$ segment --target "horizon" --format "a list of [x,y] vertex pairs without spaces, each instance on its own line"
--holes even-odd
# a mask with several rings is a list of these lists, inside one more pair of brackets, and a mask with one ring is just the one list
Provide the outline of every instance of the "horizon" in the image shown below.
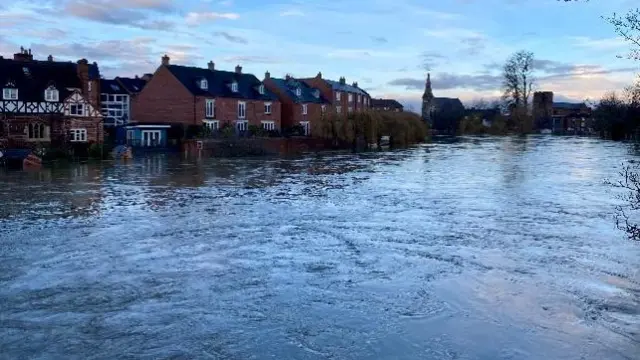
[[390,98],[419,111],[426,73],[431,72],[434,96],[460,98],[467,106],[479,98],[489,100],[500,96],[501,66],[509,55],[519,50],[530,50],[536,55],[537,91],[553,91],[555,102],[580,102],[599,99],[605,92],[618,91],[632,84],[639,69],[638,62],[617,56],[626,54],[631,46],[622,40],[602,17],[632,10],[631,0],[614,0],[607,2],[568,3],[546,0],[537,3],[515,0],[455,0],[447,4],[406,0],[344,1],[339,4],[295,1],[282,2],[246,0],[207,1],[137,0],[96,1],[80,0],[21,0],[0,6],[1,27],[5,35],[0,35],[0,54],[10,57],[22,46],[31,49],[36,59],[45,59],[49,55],[60,61],[84,59],[98,63],[104,78],[141,76],[156,71],[165,52],[174,64],[206,68],[209,61],[215,62],[217,69],[231,71],[238,65],[261,79],[267,70],[275,77],[312,77],[321,71],[324,78],[336,80],[343,75],[348,83],[355,81],[374,98]]

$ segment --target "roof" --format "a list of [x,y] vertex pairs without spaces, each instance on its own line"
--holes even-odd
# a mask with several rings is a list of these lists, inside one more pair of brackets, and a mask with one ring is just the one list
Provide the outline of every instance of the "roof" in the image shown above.
[[100,89],[101,93],[112,94],[127,94],[127,91],[114,79],[101,79],[100,82]]
[[140,92],[143,89],[147,82],[143,79],[139,78],[135,78],[117,77],[116,80],[120,82],[120,83],[129,93],[136,94]]
[[450,98],[440,97],[436,97],[434,98],[433,99],[433,105],[435,105],[438,109],[449,108],[460,108],[464,111],[464,106],[460,100],[459,98]]
[[341,82],[325,79],[324,79],[332,88],[334,91],[338,91],[351,92],[363,95],[368,96],[368,93],[356,86],[346,84],[339,83]]
[[70,88],[81,88],[81,83],[76,70],[77,64],[70,62],[38,61],[19,61],[8,59],[0,59],[0,87],[15,86],[18,90],[18,99],[22,101],[28,101],[39,102],[45,100],[45,90],[50,86],[54,86],[59,92],[59,101],[62,101],[71,94]]
[[553,105],[554,108],[567,109],[579,110],[587,106],[585,103],[579,103],[559,102],[554,102]]
[[[207,96],[259,100],[277,100],[277,96],[265,88],[264,94],[260,94],[259,87],[262,83],[255,75],[251,74],[208,69],[176,65],[166,65],[166,68],[195,96]],[[199,88],[199,81],[204,79],[207,80],[208,85],[206,90]],[[238,92],[231,92],[231,85],[234,81],[238,83]]]
[[[276,86],[280,89],[295,103],[328,103],[327,99],[322,96],[319,90],[313,88],[303,81],[292,78],[287,79],[275,78],[270,78]],[[301,92],[300,96],[296,95],[296,88],[300,88]],[[313,92],[317,91],[317,97]]]
[[402,109],[403,107],[404,106],[394,99],[371,99],[371,106],[374,108],[398,108]]

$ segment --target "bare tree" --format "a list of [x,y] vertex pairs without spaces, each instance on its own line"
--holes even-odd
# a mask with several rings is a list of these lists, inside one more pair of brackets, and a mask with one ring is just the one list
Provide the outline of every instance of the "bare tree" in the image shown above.
[[631,10],[626,14],[621,16],[614,13],[611,17],[605,18],[608,22],[614,26],[616,32],[625,40],[631,44],[631,49],[629,54],[629,58],[637,60],[640,60],[640,9],[634,9],[636,10]]
[[640,226],[638,222],[640,213],[638,212],[640,209],[640,165],[635,164],[631,165],[623,165],[623,170],[619,173],[621,180],[615,181],[605,180],[605,183],[623,191],[616,197],[624,203],[615,207],[615,220],[617,228],[625,232],[628,238],[635,241],[640,241]]
[[508,59],[503,68],[503,87],[504,93],[503,98],[513,107],[527,109],[531,95],[533,91],[533,85],[535,80],[533,74],[534,53],[522,50],[514,54]]

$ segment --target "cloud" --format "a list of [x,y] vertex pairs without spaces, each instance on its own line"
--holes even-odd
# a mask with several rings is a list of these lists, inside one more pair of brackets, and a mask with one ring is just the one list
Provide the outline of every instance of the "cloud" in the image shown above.
[[588,37],[576,36],[568,37],[569,40],[571,40],[574,46],[596,50],[609,50],[622,49],[628,46],[628,45],[623,39],[619,38],[615,38],[595,39]]
[[173,23],[169,21],[156,18],[158,14],[169,14],[175,10],[173,1],[167,0],[119,0],[115,1],[101,0],[67,0],[60,10],[53,8],[43,9],[45,13],[57,16],[70,14],[75,17],[92,21],[118,25],[126,25],[144,29],[167,30],[173,27]]
[[486,49],[486,39],[481,36],[473,36],[469,37],[465,37],[460,40],[464,47],[461,51],[463,54],[471,56],[479,55],[479,54]]
[[199,13],[191,12],[186,15],[185,22],[189,25],[193,25],[191,26],[199,25],[203,23],[222,19],[235,20],[239,18],[239,15],[235,13],[227,13],[207,12]]
[[228,56],[221,59],[225,62],[234,63],[253,63],[268,64],[272,64],[283,63],[280,59],[270,57],[260,56]]
[[[445,59],[447,58],[443,55],[438,53],[432,52],[427,52],[429,51],[422,53],[421,58],[422,56],[422,68],[426,69],[427,71],[431,71],[434,67],[440,63],[440,61]],[[405,68],[403,69],[405,70],[398,70],[401,71],[406,71],[409,69]]]
[[388,39],[384,37],[380,36],[371,36],[371,39],[375,42],[381,44],[387,43],[388,41]]
[[279,15],[284,17],[291,16],[305,16],[305,15],[302,11],[294,9],[289,9],[291,10],[286,10],[280,13]]
[[127,59],[133,60],[136,59],[146,59],[152,51],[151,45],[156,40],[149,38],[136,38],[131,40],[114,40],[86,43],[80,43],[76,42],[59,44],[54,44],[32,43],[31,47],[34,53],[42,57],[51,54],[54,58],[61,57],[76,59],[80,57],[85,57],[90,61],[113,60],[117,60],[121,58],[123,53],[127,53]]
[[[464,88],[482,91],[499,89],[502,79],[500,75],[480,74],[471,75],[467,74],[438,73],[437,76],[432,76],[432,85],[433,89],[447,90],[449,89]],[[389,82],[388,85],[397,86],[402,86],[407,90],[423,90],[425,85],[425,79],[405,78],[399,78]]]
[[212,35],[222,37],[228,41],[243,44],[248,44],[248,40],[242,37],[234,35],[232,35],[228,33],[223,31],[218,31],[220,32],[216,32]]

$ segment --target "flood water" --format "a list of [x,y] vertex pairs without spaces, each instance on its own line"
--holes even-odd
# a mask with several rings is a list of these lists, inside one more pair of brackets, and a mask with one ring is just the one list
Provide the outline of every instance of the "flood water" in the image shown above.
[[602,179],[615,177],[622,162],[639,158],[630,145],[583,138],[539,136],[524,138],[460,138],[393,152],[313,155],[291,159],[214,159],[187,161],[160,155],[100,166],[87,164],[52,170],[0,173],[0,359],[537,359],[640,359],[640,243],[630,243],[614,226],[612,215],[616,200]]

